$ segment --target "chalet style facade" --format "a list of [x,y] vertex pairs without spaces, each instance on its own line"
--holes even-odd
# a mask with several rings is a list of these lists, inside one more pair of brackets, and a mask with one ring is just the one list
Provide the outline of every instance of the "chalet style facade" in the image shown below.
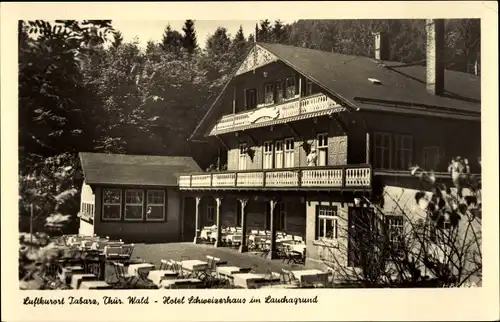
[[[363,198],[374,199],[385,191],[395,196],[403,194],[412,199],[420,183],[409,174],[409,166],[417,164],[424,169],[436,171],[437,177],[446,172],[452,156],[462,156],[469,160],[473,172],[479,170],[476,161],[481,155],[481,128],[480,77],[444,69],[444,26],[442,20],[434,20],[428,26],[427,63],[422,65],[386,61],[388,49],[382,33],[375,36],[375,53],[373,58],[351,56],[277,44],[257,43],[207,112],[193,134],[192,139],[217,141],[227,153],[221,157],[221,164],[227,164],[227,170],[179,175],[178,187],[184,200],[183,217],[193,213],[196,230],[206,226],[216,225],[219,237],[223,226],[236,226],[242,228],[241,252],[247,249],[245,234],[252,229],[270,230],[272,236],[270,258],[276,257],[276,230],[303,236],[306,241],[306,266],[321,267],[325,261],[329,261],[340,243],[351,249],[343,258],[345,265],[356,265],[356,251],[349,245],[357,238],[356,223],[365,220]],[[395,204],[388,198],[383,205],[389,215]],[[396,216],[390,223],[395,227],[402,224]]]

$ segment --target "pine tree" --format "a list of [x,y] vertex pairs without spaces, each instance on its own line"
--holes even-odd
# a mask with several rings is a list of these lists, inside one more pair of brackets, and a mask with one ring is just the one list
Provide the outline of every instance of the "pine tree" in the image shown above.
[[123,37],[121,32],[120,31],[117,31],[113,32],[113,40],[112,45],[114,48],[118,48],[123,42]]
[[192,54],[195,50],[197,47],[197,41],[195,29],[194,24],[194,20],[193,20],[187,19],[189,20],[186,20],[183,28],[181,29],[184,31],[184,35],[182,39],[182,45],[185,50],[189,53]]
[[284,43],[286,42],[288,37],[286,27],[281,20],[276,20],[274,25],[272,29],[272,42],[279,43]]
[[257,41],[262,42],[269,42],[271,39],[272,32],[271,25],[270,21],[267,19],[260,21],[260,28],[258,28],[257,33]]
[[216,55],[221,55],[227,53],[229,49],[231,44],[231,40],[227,34],[227,29],[223,27],[218,27],[213,35],[208,38],[206,44],[206,48],[209,54]]
[[241,25],[240,26],[240,27],[232,41],[233,47],[238,48],[236,49],[241,50],[244,46],[245,48],[246,40],[243,31],[243,29]]
[[182,45],[182,35],[177,31],[172,29],[169,23],[165,28],[164,32],[160,45],[160,46],[164,51],[172,53],[179,53]]

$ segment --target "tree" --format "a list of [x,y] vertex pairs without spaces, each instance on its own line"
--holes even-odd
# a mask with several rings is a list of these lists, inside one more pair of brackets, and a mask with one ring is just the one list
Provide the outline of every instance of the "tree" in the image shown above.
[[286,26],[283,24],[281,20],[276,20],[274,25],[272,29],[272,41],[276,43],[286,43],[288,39],[287,30]]
[[260,28],[257,29],[257,41],[262,42],[268,42],[272,40],[272,30],[270,21],[267,19],[260,21]]
[[160,45],[163,50],[167,52],[173,53],[177,53],[176,54],[180,52],[182,47],[182,35],[177,31],[172,29],[169,23],[165,28],[164,32]]
[[38,20],[19,22],[19,118],[20,200],[20,228],[25,226],[32,203],[35,215],[43,226],[35,228],[40,229],[53,225],[66,216],[76,214],[73,198],[76,192],[72,176],[75,166],[76,152],[89,150],[90,146],[84,131],[86,125],[81,120],[86,118],[84,114],[86,102],[93,99],[92,94],[86,91],[81,72],[81,65],[83,57],[100,58],[93,53],[100,50],[108,35],[112,31],[111,22],[106,20],[99,21],[95,20],[84,21],[58,20],[53,23]]
[[188,20],[190,19],[186,20],[184,25],[182,29],[184,33],[182,40],[182,45],[185,50],[190,54],[191,54],[195,51],[198,46],[197,43],[197,39],[194,24],[194,20]]
[[112,46],[115,48],[119,47],[123,42],[123,37],[121,32],[119,31],[115,31],[113,34],[113,41]]
[[207,39],[206,44],[206,48],[207,52],[211,55],[221,55],[228,52],[231,44],[231,40],[227,34],[227,29],[223,27],[218,27],[213,35],[210,35]]
[[[356,223],[339,223],[339,234],[349,239],[349,244],[339,243],[330,253],[331,261],[326,262],[335,272],[338,279],[368,287],[420,287],[424,286],[439,287],[458,287],[482,283],[481,224],[481,194],[480,183],[476,177],[467,173],[460,173],[454,180],[454,188],[442,183],[437,183],[434,174],[416,166],[411,169],[411,173],[429,187],[430,192],[420,191],[415,194],[412,205],[404,204],[403,198],[385,194],[386,198],[397,207],[391,214],[386,213],[379,205],[365,198],[363,203],[367,206],[358,218],[367,218],[363,225],[362,219]],[[350,254],[357,264],[355,269],[346,267],[345,260]],[[469,189],[470,194],[463,198],[462,193],[463,188]],[[349,227],[345,231],[341,227]]]

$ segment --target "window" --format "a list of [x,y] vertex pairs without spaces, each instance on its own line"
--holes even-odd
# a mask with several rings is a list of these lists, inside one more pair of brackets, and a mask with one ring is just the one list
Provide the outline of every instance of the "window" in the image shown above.
[[165,219],[165,191],[161,190],[147,190],[147,205],[146,220],[154,221],[156,220],[161,221]]
[[374,133],[374,167],[382,169],[391,169],[391,152],[392,148],[391,135],[387,133]]
[[267,84],[266,84],[264,88],[264,103],[267,104],[273,104],[274,102],[274,85],[271,83]]
[[102,216],[103,220],[121,220],[121,190],[117,189],[103,189],[103,207]]
[[212,223],[215,222],[215,206],[211,203],[207,203],[205,210],[205,217],[208,223]]
[[247,166],[247,145],[243,143],[239,145],[239,156],[238,169],[241,170],[246,170]]
[[273,146],[271,141],[266,141],[268,142],[264,142],[263,161],[263,169],[271,169],[273,166]]
[[294,166],[294,139],[292,138],[288,138],[290,139],[285,139],[284,144],[284,166],[285,168],[289,168]]
[[395,157],[393,166],[397,169],[404,170],[408,170],[412,163],[413,147],[413,137],[409,135],[394,135],[395,149]]
[[390,215],[392,216],[386,216],[387,220],[388,238],[390,243],[393,244],[397,245],[402,241],[403,235],[403,216]]
[[328,162],[328,135],[327,133],[317,134],[318,163],[316,163],[320,166],[326,166]]
[[283,168],[283,141],[276,141],[275,144],[275,168]]
[[317,239],[338,239],[338,227],[337,206],[317,206]]
[[144,195],[142,190],[125,190],[125,207],[124,220],[143,220],[143,207]]
[[305,94],[305,96],[309,96],[312,95],[313,91],[313,82],[311,80],[307,79],[306,82],[305,91],[306,89]]
[[296,88],[295,83],[295,77],[293,76],[286,78],[285,91],[285,95],[286,99],[291,99],[295,97]]
[[245,106],[247,110],[256,108],[257,104],[257,92],[255,88],[251,89],[246,89],[245,92]]
[[283,82],[284,81],[280,80],[276,82],[276,100],[274,100],[278,103],[282,102],[284,97],[284,91]]
[[423,168],[426,170],[436,170],[439,164],[440,158],[440,154],[439,147],[437,146],[428,146],[423,148]]

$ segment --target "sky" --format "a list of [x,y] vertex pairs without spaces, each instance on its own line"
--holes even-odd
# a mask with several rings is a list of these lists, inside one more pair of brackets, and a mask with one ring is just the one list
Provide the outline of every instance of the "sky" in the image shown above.
[[[113,20],[112,24],[115,29],[121,32],[125,42],[132,41],[137,36],[139,40],[139,45],[144,48],[150,39],[157,42],[161,40],[165,28],[169,23],[173,29],[182,33],[182,27],[184,24],[184,20]],[[204,48],[208,36],[214,33],[217,27],[221,26],[226,28],[231,37],[235,35],[241,24],[245,37],[247,37],[255,32],[255,26],[258,20],[195,20],[195,29],[197,36],[198,45],[202,48]],[[292,23],[292,20],[281,20],[285,23]]]

